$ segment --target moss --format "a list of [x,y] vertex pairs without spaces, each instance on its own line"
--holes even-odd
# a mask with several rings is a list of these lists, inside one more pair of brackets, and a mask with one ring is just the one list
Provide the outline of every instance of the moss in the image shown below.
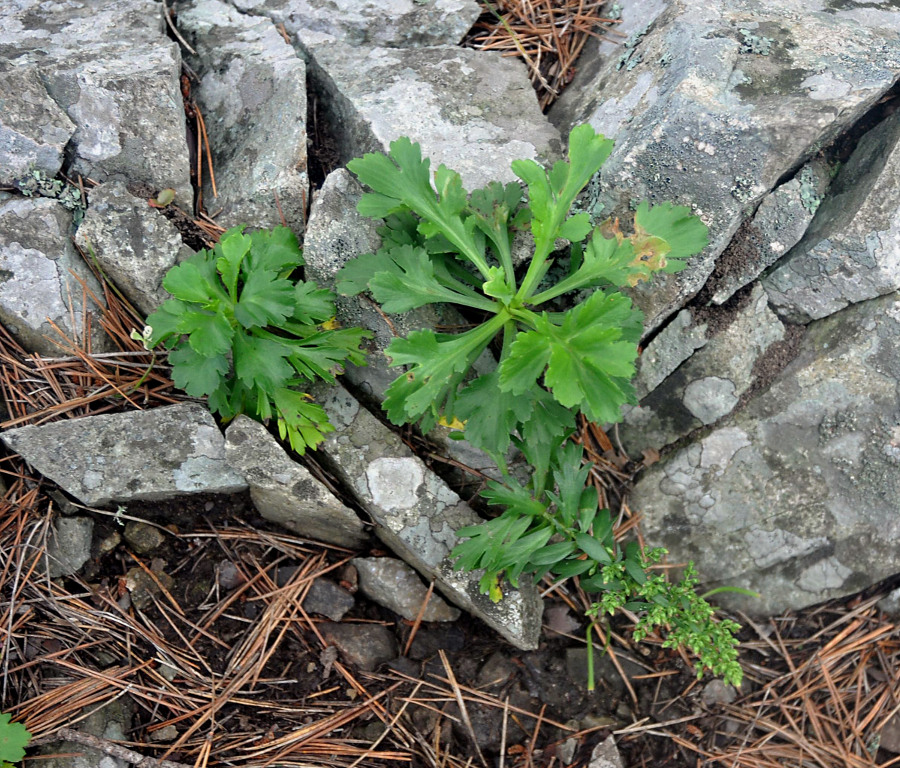
[[740,52],[744,54],[751,54],[767,56],[772,52],[772,47],[775,39],[755,34],[750,30],[742,28],[738,30],[742,38]]

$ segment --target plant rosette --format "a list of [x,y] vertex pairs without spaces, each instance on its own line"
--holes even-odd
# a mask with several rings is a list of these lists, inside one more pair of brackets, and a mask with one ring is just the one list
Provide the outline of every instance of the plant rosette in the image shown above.
[[173,296],[148,318],[144,336],[150,349],[162,343],[168,350],[174,384],[193,397],[208,397],[209,408],[227,421],[242,412],[261,420],[276,419],[280,435],[300,454],[321,442],[332,429],[323,408],[302,391],[304,383],[320,379],[332,384],[345,363],[366,364],[360,341],[371,334],[361,329],[334,328],[334,295],[312,283],[290,277],[304,262],[296,237],[285,226],[246,235],[240,227],[226,231],[212,250],[203,250],[168,271],[162,286]]

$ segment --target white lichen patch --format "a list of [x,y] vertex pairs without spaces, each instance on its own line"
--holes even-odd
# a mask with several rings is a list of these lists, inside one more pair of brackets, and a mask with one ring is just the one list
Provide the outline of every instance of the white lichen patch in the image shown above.
[[413,508],[419,501],[418,493],[424,481],[423,466],[419,460],[411,457],[401,458],[386,457],[371,461],[366,470],[369,491],[375,505],[386,511],[401,511]]
[[852,574],[852,570],[843,565],[836,557],[832,555],[810,566],[802,571],[797,581],[798,586],[806,591],[818,594],[827,589],[839,589],[847,578]]

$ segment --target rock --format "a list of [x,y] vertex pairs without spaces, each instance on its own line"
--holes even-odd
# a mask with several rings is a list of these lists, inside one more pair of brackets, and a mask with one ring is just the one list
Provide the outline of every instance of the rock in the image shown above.
[[424,3],[417,0],[391,0],[387,3],[374,0],[232,0],[241,11],[269,15],[276,23],[283,23],[288,31],[301,37],[314,33],[322,38],[335,40],[354,45],[373,45],[391,48],[415,46],[456,45],[474,24],[481,12],[480,6],[473,0],[436,0]]
[[68,353],[60,346],[64,340],[53,328],[54,323],[70,340],[83,342],[83,330],[87,321],[85,310],[90,316],[90,325],[94,330],[90,340],[93,351],[106,351],[110,342],[99,330],[98,308],[84,293],[80,281],[96,296],[103,296],[99,284],[71,243],[72,215],[55,201],[43,198],[34,199],[17,197],[0,204],[0,321],[26,350],[49,356],[57,356]]
[[300,41],[309,48],[311,77],[318,98],[319,112],[335,130],[341,164],[370,151],[388,151],[390,142],[404,135],[421,145],[423,156],[430,158],[433,170],[443,163],[461,174],[464,188],[471,190],[494,180],[505,182],[517,180],[510,168],[511,161],[525,157],[541,161],[555,160],[560,153],[559,135],[542,114],[523,65],[495,53],[445,46],[411,49],[355,48],[339,43],[316,46]]
[[90,559],[93,528],[93,521],[87,517],[59,517],[56,521],[49,539],[46,558],[47,567],[50,578],[73,575]]
[[200,83],[192,92],[202,111],[213,154],[217,197],[213,192],[207,172],[204,177],[203,197],[208,210],[221,210],[216,221],[225,228],[245,224],[255,228],[271,228],[284,222],[300,237],[304,229],[309,190],[307,171],[306,90],[305,65],[269,19],[245,15],[221,0],[195,0],[179,11],[179,28],[198,53],[187,61],[200,75]]
[[683,447],[647,470],[634,487],[631,505],[642,513],[647,543],[668,547],[673,562],[693,560],[706,582],[744,587],[761,593],[758,599],[730,594],[717,595],[717,600],[757,615],[768,615],[849,594],[900,571],[900,558],[894,544],[899,531],[895,505],[900,491],[900,423],[896,394],[900,375],[900,355],[895,339],[900,331],[900,294],[896,293],[851,306],[836,315],[810,324],[799,354],[766,391],[703,438]]
[[[357,558],[352,561],[357,568],[359,577],[359,588],[366,597],[398,614],[408,620],[413,621],[417,618],[427,591],[420,578],[413,569],[401,561],[386,557],[378,558]],[[432,594],[421,619],[426,622],[447,621],[454,621],[459,618],[460,613],[457,609],[449,607],[437,594]]]
[[461,527],[478,523],[480,519],[442,480],[435,475],[389,430],[342,388],[319,389],[316,398],[322,404],[336,429],[321,446],[322,460],[345,485],[377,523],[377,533],[395,553],[429,579],[434,579],[436,586],[452,602],[482,619],[515,646],[525,649],[536,648],[540,632],[542,605],[538,592],[527,578],[520,580],[520,590],[508,589],[499,603],[494,603],[478,589],[479,574],[454,570],[449,555],[458,540],[454,532]]
[[588,768],[624,768],[621,756],[617,747],[614,736],[610,735],[602,742],[598,743],[592,752]]
[[152,575],[139,566],[128,570],[125,580],[125,585],[128,591],[132,605],[139,610],[145,610],[152,606],[156,597],[162,595],[163,588],[169,592],[174,586],[174,578],[160,570],[153,568]]
[[737,697],[737,691],[735,687],[726,683],[719,679],[713,679],[704,685],[701,694],[701,701],[706,708],[710,709],[714,707],[733,703]]
[[763,281],[775,310],[793,322],[803,322],[824,317],[854,303],[892,292],[900,288],[900,148],[900,115],[894,113],[865,135],[859,142],[854,152],[835,178],[831,193],[820,206],[806,236]]
[[647,447],[659,449],[688,434],[699,427],[712,424],[731,413],[756,380],[756,363],[773,344],[785,338],[785,329],[775,314],[769,309],[765,291],[758,283],[751,291],[745,306],[739,309],[726,327],[715,335],[650,394],[641,401],[640,407],[626,411],[620,435],[627,452],[637,454]]
[[883,598],[878,601],[877,606],[889,616],[893,620],[900,618],[900,588],[896,588]]
[[131,194],[122,182],[108,182],[91,190],[87,212],[76,234],[76,243],[87,254],[94,256],[104,272],[138,310],[146,316],[156,310],[163,302],[171,297],[161,284],[168,270],[194,253],[182,241],[181,235],[174,225],[158,211],[149,206],[148,202]]
[[899,755],[900,753],[900,714],[895,713],[888,718],[880,732],[880,736],[879,747]]
[[336,646],[347,661],[364,671],[370,672],[375,670],[379,665],[395,658],[398,654],[398,647],[395,637],[386,626],[375,624],[358,624],[321,622],[317,627],[327,642]]
[[34,170],[39,170],[52,179],[58,174],[62,165],[64,148],[74,133],[75,126],[61,108],[50,97],[40,78],[36,67],[28,64],[15,65],[0,58],[0,77],[5,85],[0,100],[0,186],[11,186],[15,180]]
[[694,322],[691,312],[685,309],[679,312],[653,339],[645,348],[638,359],[635,386],[638,397],[643,398],[658,386],[698,349],[706,344],[709,336],[707,324],[703,322]]
[[306,468],[290,459],[284,450],[263,425],[241,414],[226,429],[225,455],[229,466],[246,480],[250,487],[251,498],[262,516],[300,535],[351,548],[359,547],[368,539],[363,524],[352,510],[343,505],[324,485],[314,478]]
[[2,433],[2,439],[8,448],[22,456],[34,469],[55,482],[87,506],[98,506],[116,502],[169,499],[183,494],[210,493],[230,493],[246,490],[247,484],[226,464],[224,439],[208,410],[199,404],[184,403],[150,410],[100,415],[8,430]]
[[354,607],[355,601],[352,595],[344,589],[328,579],[316,578],[312,583],[302,603],[305,610],[309,613],[317,613],[325,616],[335,622],[341,621],[345,614]]
[[[106,740],[128,742],[131,737],[134,708],[131,698],[127,697],[115,698],[104,704],[87,707],[82,712],[74,711],[72,721],[77,720],[77,730]],[[103,752],[75,742],[54,742],[37,747],[37,752],[41,755],[40,764],[47,768],[129,768],[129,763],[124,760],[107,755]],[[65,755],[60,757],[52,757],[58,754]]]
[[156,526],[141,522],[132,520],[125,525],[124,534],[124,538],[136,553],[142,555],[151,553],[163,544],[165,540],[165,536]]
[[17,0],[13,4],[5,3],[0,15],[0,54],[20,65],[35,65],[50,98],[68,115],[76,130],[67,150],[72,155],[66,172],[74,179],[80,174],[100,182],[114,180],[146,182],[157,188],[175,188],[179,200],[190,206],[192,199],[180,81],[181,60],[178,45],[166,38],[160,4],[151,0],[106,0],[97,3],[84,0],[50,4],[34,0]]
[[[900,11],[885,11],[892,23],[870,16],[866,22],[836,14],[830,6],[798,0],[712,0],[699,6],[688,0],[671,0],[655,19],[652,12],[626,42],[621,55],[606,57],[595,78],[565,92],[553,112],[553,122],[566,132],[578,123],[590,122],[595,129],[616,140],[616,147],[601,170],[594,202],[605,205],[605,214],[627,212],[632,201],[669,202],[692,206],[710,228],[710,245],[679,275],[645,283],[633,294],[646,315],[647,329],[654,329],[700,288],[712,272],[717,256],[724,250],[747,213],[792,169],[796,168],[856,122],[893,85],[900,62],[900,40],[895,29]],[[861,10],[864,3],[851,0],[841,6]]]
[[712,301],[716,304],[723,304],[741,288],[759,276],[763,270],[774,264],[802,239],[831,182],[831,169],[824,163],[815,161],[805,165],[795,177],[776,188],[764,198],[752,219],[745,221],[725,250],[718,258],[713,278]]

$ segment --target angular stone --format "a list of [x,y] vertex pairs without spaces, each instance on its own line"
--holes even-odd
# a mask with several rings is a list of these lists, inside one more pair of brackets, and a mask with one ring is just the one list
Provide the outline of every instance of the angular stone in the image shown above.
[[303,466],[291,460],[283,449],[262,424],[241,414],[226,429],[225,452],[229,466],[248,482],[253,503],[262,516],[300,535],[351,548],[359,547],[368,539],[363,524],[352,510],[345,506]]
[[307,612],[321,614],[336,622],[340,621],[348,611],[354,607],[355,603],[354,597],[346,590],[329,580],[322,578],[316,578],[312,583],[302,603],[304,608]]
[[729,245],[717,260],[712,301],[716,304],[723,304],[737,291],[758,277],[766,269],[787,254],[803,237],[831,182],[831,169],[824,163],[815,161],[805,165],[794,178],[776,188],[764,198],[752,219],[743,224]]
[[100,415],[8,430],[1,435],[8,448],[22,456],[34,469],[55,482],[86,505],[97,506],[117,502],[166,499],[185,494],[208,493],[230,493],[246,490],[247,484],[226,464],[224,439],[208,410],[199,404],[185,403],[150,410]]
[[758,283],[752,290],[746,305],[736,313],[729,325],[714,336],[634,408],[627,410],[619,434],[627,451],[639,454],[645,447],[660,448],[704,425],[712,424],[730,413],[756,380],[755,364],[773,344],[786,338],[784,326],[768,307],[765,291]]
[[[671,202],[690,206],[710,226],[710,244],[681,274],[640,285],[634,296],[646,315],[647,328],[655,328],[706,282],[717,259],[751,208],[790,170],[799,166],[858,120],[894,83],[900,63],[900,36],[876,19],[869,26],[836,14],[831,6],[799,0],[714,0],[700,4],[686,0],[672,0],[647,27],[639,28],[626,43],[620,55],[604,59],[597,77],[565,92],[553,112],[553,121],[565,131],[585,121],[617,142],[601,171],[593,202],[603,203],[606,213],[626,214],[632,201]],[[840,8],[862,8],[866,3],[849,0]],[[895,19],[900,18],[898,11],[887,11]]]
[[712,432],[648,469],[635,486],[631,505],[642,514],[645,535],[650,543],[667,547],[673,562],[695,561],[702,578],[711,583],[741,586],[761,593],[758,599],[723,593],[715,599],[758,615],[770,615],[857,591],[900,570],[900,558],[895,543],[900,532],[896,501],[900,496],[900,418],[896,395],[900,379],[900,352],[896,343],[900,329],[900,292],[851,306],[836,315],[810,324],[798,357],[783,371],[769,389]]
[[341,164],[370,151],[387,151],[391,142],[403,135],[420,144],[433,169],[443,164],[461,174],[464,187],[471,190],[494,180],[505,182],[517,180],[509,165],[514,159],[529,158],[541,161],[555,160],[560,152],[559,134],[542,114],[523,65],[497,53],[445,46],[413,49],[355,48],[337,42],[309,48],[311,76],[316,88],[320,113],[335,128]]
[[56,521],[50,534],[46,557],[47,567],[50,578],[73,575],[90,559],[93,527],[93,521],[88,517],[60,517]]
[[474,0],[438,0],[423,3],[415,0],[278,0],[232,0],[241,11],[269,15],[275,22],[284,24],[288,32],[302,36],[313,34],[354,45],[371,45],[389,47],[457,45],[473,25],[482,11]]
[[705,322],[695,322],[690,310],[681,310],[654,338],[641,353],[637,363],[637,371],[634,382],[638,398],[643,398],[658,386],[698,349],[708,342],[708,328]]
[[16,66],[0,58],[0,79],[5,83],[0,96],[0,185],[9,186],[17,179],[36,169],[51,178],[55,177],[61,168],[65,146],[74,133],[75,127],[64,111],[50,97],[38,74],[36,67],[25,64]]
[[603,741],[597,744],[592,752],[588,768],[623,768],[623,764],[621,756],[616,744],[614,736],[610,735]]
[[126,524],[124,532],[124,538],[138,555],[148,554],[152,552],[164,543],[165,539],[165,535],[160,531],[158,527],[139,521],[131,520]]
[[538,592],[527,579],[520,580],[520,590],[507,589],[501,601],[495,604],[478,589],[479,573],[454,570],[449,554],[458,541],[455,531],[462,527],[479,523],[480,519],[442,480],[435,475],[389,430],[339,386],[316,391],[316,398],[323,406],[336,429],[321,446],[322,459],[351,492],[377,523],[377,533],[397,554],[435,584],[451,602],[479,617],[518,648],[536,649],[540,632],[542,603]]
[[73,142],[74,156],[69,166],[69,173],[74,179],[79,174],[99,182],[114,180],[148,183],[158,189],[174,188],[179,206],[190,208],[193,198],[190,175],[180,83],[181,60],[178,45],[161,38],[154,44],[134,48],[124,46],[95,51],[89,49],[68,55],[42,72],[49,94],[65,110],[76,126]]
[[[356,558],[352,562],[358,570],[360,591],[371,600],[393,611],[408,620],[413,621],[417,619],[427,592],[420,578],[412,568],[401,561],[393,558],[380,557],[378,558]],[[459,618],[459,610],[448,606],[437,594],[432,594],[421,619],[426,622],[445,621],[454,621]]]
[[830,194],[819,208],[806,236],[763,281],[772,303],[778,313],[795,322],[806,322],[827,316],[851,304],[900,289],[900,124],[900,115],[893,113],[865,135],[836,177]]
[[147,200],[133,196],[122,182],[108,182],[91,190],[87,212],[76,234],[76,243],[85,252],[93,255],[107,276],[144,315],[149,315],[171,296],[162,286],[162,281],[170,268],[194,253],[184,244],[177,228],[158,211],[149,206]]
[[109,347],[108,339],[100,332],[98,307],[84,294],[80,279],[95,296],[103,296],[100,286],[71,243],[72,215],[52,199],[14,197],[0,204],[0,321],[27,350],[50,356],[65,354],[59,345],[63,340],[50,324],[55,324],[70,340],[82,342],[87,310],[93,332],[91,342],[93,351],[103,351]]
[[245,15],[221,0],[196,0],[179,10],[179,28],[198,53],[187,60],[201,78],[192,93],[201,109],[210,141],[218,196],[214,195],[207,172],[204,177],[204,200],[208,210],[221,210],[216,221],[226,228],[243,224],[256,228],[270,228],[285,222],[299,235],[303,233],[309,190],[307,171],[306,92],[305,64],[267,18]]
[[327,642],[337,647],[346,660],[365,671],[373,671],[381,664],[396,658],[398,654],[397,640],[386,626],[375,624],[358,624],[321,622],[317,627]]

